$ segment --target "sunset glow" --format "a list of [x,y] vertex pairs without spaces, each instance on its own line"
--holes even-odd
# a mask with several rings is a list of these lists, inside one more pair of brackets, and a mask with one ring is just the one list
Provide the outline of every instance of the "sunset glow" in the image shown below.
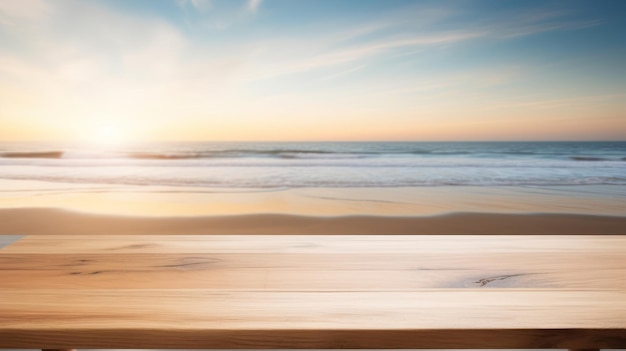
[[126,143],[129,141],[128,130],[124,130],[123,127],[113,125],[109,124],[104,124],[95,127],[91,136],[90,140],[94,145],[104,147],[116,147]]
[[[88,140],[103,146],[132,141],[195,140],[622,140],[626,134],[626,52],[623,40],[625,1],[507,1],[286,1],[174,0],[170,1],[74,0],[0,0],[0,140]],[[116,116],[125,123],[106,123],[108,116]]]

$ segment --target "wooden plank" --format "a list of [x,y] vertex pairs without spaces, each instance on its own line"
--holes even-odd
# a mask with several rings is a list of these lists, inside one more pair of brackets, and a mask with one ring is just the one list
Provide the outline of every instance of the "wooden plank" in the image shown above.
[[581,252],[592,253],[596,252],[617,253],[622,252],[626,247],[626,242],[619,236],[493,236],[468,235],[430,236],[378,235],[364,236],[326,235],[312,236],[308,235],[280,236],[253,235],[241,236],[217,236],[203,241],[201,236],[126,236],[122,237],[108,236],[90,236],[85,240],[77,240],[77,236],[29,236],[3,249],[3,253],[46,253],[61,252],[66,254],[123,253],[250,253],[361,253],[369,252],[384,253],[460,253],[471,251],[508,253],[521,252],[525,253],[546,252]]
[[226,269],[184,270],[169,268],[142,270],[109,269],[102,267],[97,270],[83,269],[43,270],[0,270],[0,280],[3,288],[62,289],[98,289],[115,288],[138,289],[180,288],[197,289],[231,289],[286,291],[376,291],[381,289],[398,291],[428,288],[510,288],[547,289],[556,288],[598,290],[626,288],[626,275],[623,270],[550,271],[516,270],[340,270],[292,270],[270,269],[230,270]]
[[611,269],[626,270],[626,262],[623,251],[617,252],[546,252],[488,253],[473,251],[462,253],[385,253],[347,253],[335,254],[315,253],[301,254],[279,253],[211,253],[193,254],[177,253],[169,254],[145,253],[121,254],[117,253],[67,254],[62,252],[41,254],[24,253],[16,254],[0,253],[0,270],[56,270],[75,269],[87,271],[114,270],[136,270],[141,271],[168,268],[179,270],[210,270],[225,269],[232,270],[269,269],[292,270],[425,270],[492,270],[496,268],[503,270],[556,270],[577,271]]
[[0,348],[355,348],[626,348],[626,282],[625,237],[609,236],[254,236],[63,236],[27,237],[0,251]]
[[276,329],[280,330],[321,328],[330,330],[347,328],[358,330],[382,329],[589,329],[623,328],[626,315],[626,293],[619,291],[547,290],[532,291],[512,289],[492,290],[427,289],[408,292],[282,292],[214,291],[203,289],[151,289],[57,290],[1,289],[0,294],[3,313],[0,318],[3,327],[14,328],[86,329],[105,327],[132,329],[140,328],[237,329]]
[[617,347],[625,346],[626,294],[620,291],[546,290],[542,291],[500,290],[418,290],[410,292],[244,292],[215,291],[196,289],[118,290],[56,290],[0,289],[0,347],[17,347],[30,348],[45,345],[73,346],[78,348],[121,347],[231,348],[333,348],[362,348],[369,343],[369,348],[391,347],[396,348],[444,347],[564,347],[568,348]]

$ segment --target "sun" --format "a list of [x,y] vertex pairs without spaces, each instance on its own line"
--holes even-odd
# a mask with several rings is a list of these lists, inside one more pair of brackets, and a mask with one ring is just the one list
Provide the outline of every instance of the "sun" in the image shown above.
[[90,142],[95,145],[101,147],[112,148],[121,146],[128,142],[128,131],[120,126],[111,124],[103,124],[95,127],[94,128]]

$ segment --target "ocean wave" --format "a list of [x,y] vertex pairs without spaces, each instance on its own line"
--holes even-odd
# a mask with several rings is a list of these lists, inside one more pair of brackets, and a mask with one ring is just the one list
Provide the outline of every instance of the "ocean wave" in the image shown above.
[[[478,155],[482,156],[495,155],[535,155],[535,153],[506,152],[480,153],[466,151],[432,150],[421,149],[401,150],[362,151],[362,150],[339,151],[296,149],[275,149],[265,150],[243,149],[225,149],[218,150],[167,151],[163,152],[155,151],[101,151],[97,150],[91,151],[62,150],[39,151],[13,151],[0,153],[0,158],[30,158],[53,159],[117,159],[164,160],[202,159],[229,158],[241,158],[260,157],[286,159],[311,158],[338,158],[345,159],[352,158],[414,156],[461,156]],[[583,157],[572,156],[573,160],[587,160]]]
[[0,143],[0,179],[13,179],[76,184],[101,184],[222,188],[347,187],[471,186],[578,185],[626,185],[626,143],[168,143],[142,144],[116,149],[89,149],[67,144]]
[[158,160],[170,160],[191,159],[202,158],[202,155],[194,154],[183,154],[161,153],[155,153],[140,152],[136,153],[130,153],[124,154],[124,157],[135,159]]
[[609,158],[601,157],[600,157],[580,156],[573,156],[569,158],[574,161],[615,161]]
[[575,144],[565,143],[422,143],[197,143],[161,144],[129,146],[115,150],[89,149],[73,146],[51,145],[34,145],[23,143],[21,144],[0,144],[0,159],[48,159],[56,161],[65,159],[96,160],[131,160],[170,161],[228,159],[267,159],[284,160],[317,159],[321,160],[380,159],[389,159],[410,158],[418,160],[440,160],[454,163],[458,157],[469,160],[518,160],[522,161],[535,160],[600,161],[625,161],[624,152],[626,148],[626,143]]
[[63,151],[33,151],[29,152],[6,152],[0,153],[0,157],[5,158],[32,158],[53,159],[57,159],[63,157]]
[[458,177],[414,178],[399,178],[389,179],[382,177],[361,178],[357,179],[346,177],[274,177],[270,176],[258,177],[242,177],[235,179],[229,179],[222,177],[195,177],[191,178],[179,177],[152,177],[145,175],[99,175],[95,176],[79,175],[19,175],[1,175],[0,179],[15,180],[28,180],[72,184],[90,184],[130,186],[143,186],[205,188],[256,188],[260,189],[277,188],[309,188],[318,187],[329,188],[384,187],[481,186],[566,186],[589,185],[626,185],[626,177],[609,176],[605,177],[592,176],[588,177],[547,178],[529,177],[519,177],[515,178],[507,177],[464,177],[461,173]]
[[336,155],[329,157],[317,157],[313,155],[302,157],[253,157],[213,158],[172,154],[164,156],[160,154],[154,155],[143,154],[135,158],[121,157],[89,157],[64,157],[60,159],[8,158],[0,158],[0,166],[27,166],[50,168],[97,168],[102,169],[119,167],[176,169],[230,167],[243,168],[266,168],[283,169],[287,171],[292,168],[352,168],[359,169],[366,168],[411,169],[420,170],[437,168],[442,169],[487,169],[491,168],[512,169],[581,170],[601,168],[606,169],[619,169],[626,172],[626,164],[620,159],[606,160],[602,162],[590,161],[576,161],[569,159],[534,159],[466,157],[462,156],[454,157],[443,157],[423,158],[407,156],[399,157],[357,157],[342,155]]

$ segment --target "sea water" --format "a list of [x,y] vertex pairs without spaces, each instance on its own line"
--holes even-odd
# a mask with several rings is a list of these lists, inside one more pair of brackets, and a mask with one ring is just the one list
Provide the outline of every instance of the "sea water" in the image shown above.
[[58,143],[0,143],[0,180],[34,180],[65,183],[241,188],[372,187],[455,186],[506,186],[535,185],[541,186],[578,185],[626,185],[626,142],[185,142],[181,143],[154,143],[111,148],[91,148],[83,146]]

